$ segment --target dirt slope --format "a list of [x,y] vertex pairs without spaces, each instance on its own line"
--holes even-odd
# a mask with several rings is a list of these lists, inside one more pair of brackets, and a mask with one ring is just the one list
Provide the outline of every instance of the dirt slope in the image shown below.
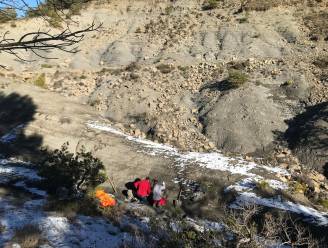
[[[20,63],[1,53],[0,64],[8,64],[13,72],[2,72],[7,79],[17,77],[22,81],[34,84],[36,76],[44,72],[46,78],[44,87],[66,96],[75,96],[102,113],[110,122],[119,126],[124,132],[177,146],[183,150],[208,151],[218,148],[228,152],[253,153],[283,144],[280,139],[288,128],[286,122],[304,111],[306,106],[311,106],[328,101],[325,64],[328,48],[324,33],[326,29],[324,18],[327,11],[327,2],[305,1],[266,3],[265,8],[261,8],[252,1],[243,6],[237,1],[224,1],[219,3],[217,8],[205,11],[201,2],[195,1],[180,0],[175,2],[167,1],[112,1],[108,4],[89,6],[73,19],[79,22],[81,27],[94,20],[103,22],[104,28],[98,33],[92,34],[80,44],[81,52],[73,55],[56,52],[48,55],[60,58],[56,60],[37,59],[35,63]],[[17,37],[28,28],[35,27],[48,28],[37,19],[21,20],[16,28],[7,27],[13,37]],[[228,72],[232,69],[248,76],[247,82],[238,89],[227,89]],[[33,54],[24,54],[29,58],[34,58]]]

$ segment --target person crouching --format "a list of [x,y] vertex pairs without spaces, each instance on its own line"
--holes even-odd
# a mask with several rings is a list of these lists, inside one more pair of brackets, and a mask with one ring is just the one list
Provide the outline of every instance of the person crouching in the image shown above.
[[147,203],[147,199],[151,193],[151,184],[149,178],[150,177],[146,177],[145,179],[135,182],[134,185],[136,189],[136,195],[138,199],[139,199],[141,203]]

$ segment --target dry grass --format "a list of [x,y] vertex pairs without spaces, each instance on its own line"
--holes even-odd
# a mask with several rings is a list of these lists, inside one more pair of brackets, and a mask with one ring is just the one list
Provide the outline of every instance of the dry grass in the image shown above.
[[27,225],[17,230],[16,230],[13,238],[13,242],[18,243],[21,247],[22,248],[34,248],[39,246],[41,241],[41,233],[38,227],[33,225]]
[[[306,3],[302,0],[242,0],[242,9],[246,11],[266,11],[272,8],[274,8],[280,6],[294,6],[298,4],[302,4]],[[307,4],[309,4],[313,1],[309,1],[309,3]]]
[[309,28],[311,33],[310,34],[311,38],[316,40],[322,38],[326,40],[328,40],[328,11],[322,11],[318,12],[312,13],[304,17],[304,21],[305,25]]
[[328,56],[321,56],[323,57],[318,57],[313,63],[313,64],[321,69],[328,69]]

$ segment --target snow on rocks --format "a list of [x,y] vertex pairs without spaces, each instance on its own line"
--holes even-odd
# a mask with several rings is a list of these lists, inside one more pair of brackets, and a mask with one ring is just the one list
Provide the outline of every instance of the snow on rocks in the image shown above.
[[6,183],[10,181],[11,179],[16,178],[21,178],[21,179],[33,181],[34,180],[38,180],[42,179],[38,175],[36,171],[31,168],[26,167],[31,165],[28,163],[23,162],[19,160],[13,159],[0,159],[0,183]]
[[238,158],[234,158],[228,157],[219,152],[205,153],[192,152],[182,153],[172,146],[160,144],[152,141],[141,138],[131,136],[124,133],[108,125],[99,122],[93,121],[87,123],[88,127],[99,130],[111,133],[125,138],[130,141],[134,142],[140,145],[143,149],[143,151],[149,155],[161,155],[168,156],[176,160],[176,165],[183,167],[187,164],[195,163],[204,168],[210,169],[230,172],[232,174],[238,174],[248,176],[256,176],[251,171],[256,168],[263,169],[268,172],[275,173],[279,173],[283,175],[288,175],[289,173],[287,171],[280,168],[272,168],[268,166],[257,165],[256,163],[244,160],[240,157]]
[[27,225],[33,225],[38,227],[42,236],[48,243],[49,247],[80,247],[84,248],[95,247],[121,247],[124,241],[131,239],[130,235],[122,231],[104,219],[84,216],[77,216],[74,222],[70,221],[65,217],[57,216],[53,216],[43,210],[43,206],[46,202],[46,192],[32,187],[28,187],[25,180],[41,180],[34,169],[20,166],[17,164],[25,165],[27,164],[17,160],[12,160],[0,159],[0,184],[7,184],[13,177],[18,180],[13,186],[23,189],[23,192],[28,192],[38,196],[38,199],[32,199],[28,197],[24,199],[19,198],[20,204],[13,202],[11,198],[5,197],[0,197],[0,211],[2,214],[0,218],[0,224],[5,227],[4,231],[0,234],[0,245],[1,247],[11,240],[14,235],[16,229],[22,228]]
[[[219,152],[207,153],[199,153],[195,152],[181,153],[176,148],[166,145],[160,144],[140,138],[130,136],[107,125],[95,121],[87,123],[87,126],[91,128],[108,132],[117,135],[125,137],[126,139],[137,143],[142,147],[144,152],[150,155],[162,155],[169,156],[177,161],[177,166],[185,167],[188,164],[197,164],[202,167],[214,170],[226,171],[232,174],[237,174],[247,176],[236,184],[228,186],[225,190],[227,192],[233,190],[237,191],[239,195],[231,207],[239,207],[244,204],[251,203],[284,210],[296,213],[305,216],[306,220],[321,225],[328,225],[328,213],[320,212],[312,208],[302,205],[283,200],[280,196],[273,198],[263,198],[255,194],[252,190],[255,189],[257,183],[261,182],[264,178],[252,171],[256,169],[269,173],[287,176],[291,174],[287,170],[280,168],[261,165],[245,160],[241,157],[235,158],[228,157]],[[272,179],[268,180],[265,180],[271,188],[278,190],[284,190],[288,189],[287,183]],[[176,178],[175,182],[180,182]]]
[[[256,177],[254,178],[246,178],[240,181],[234,185],[231,185],[225,189],[225,193],[226,192],[233,190],[237,191],[239,194],[234,202],[229,207],[235,208],[239,208],[246,204],[254,204],[274,208],[283,210],[295,213],[304,216],[304,220],[317,225],[326,226],[328,225],[328,213],[318,211],[318,210],[303,205],[298,203],[294,203],[290,201],[284,200],[280,195],[270,198],[264,198],[259,196],[251,190],[255,189],[256,185],[262,178],[260,177]],[[265,180],[271,188],[277,189],[284,190],[288,188],[287,184],[281,182],[276,180]]]

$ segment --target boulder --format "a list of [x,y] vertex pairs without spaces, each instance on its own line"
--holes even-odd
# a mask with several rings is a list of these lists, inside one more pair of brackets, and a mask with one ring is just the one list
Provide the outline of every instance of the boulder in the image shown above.
[[289,122],[289,126],[285,134],[285,136],[289,146],[298,157],[300,160],[307,168],[314,169],[322,173],[324,173],[327,178],[328,172],[328,101],[308,108],[302,113],[298,115]]

